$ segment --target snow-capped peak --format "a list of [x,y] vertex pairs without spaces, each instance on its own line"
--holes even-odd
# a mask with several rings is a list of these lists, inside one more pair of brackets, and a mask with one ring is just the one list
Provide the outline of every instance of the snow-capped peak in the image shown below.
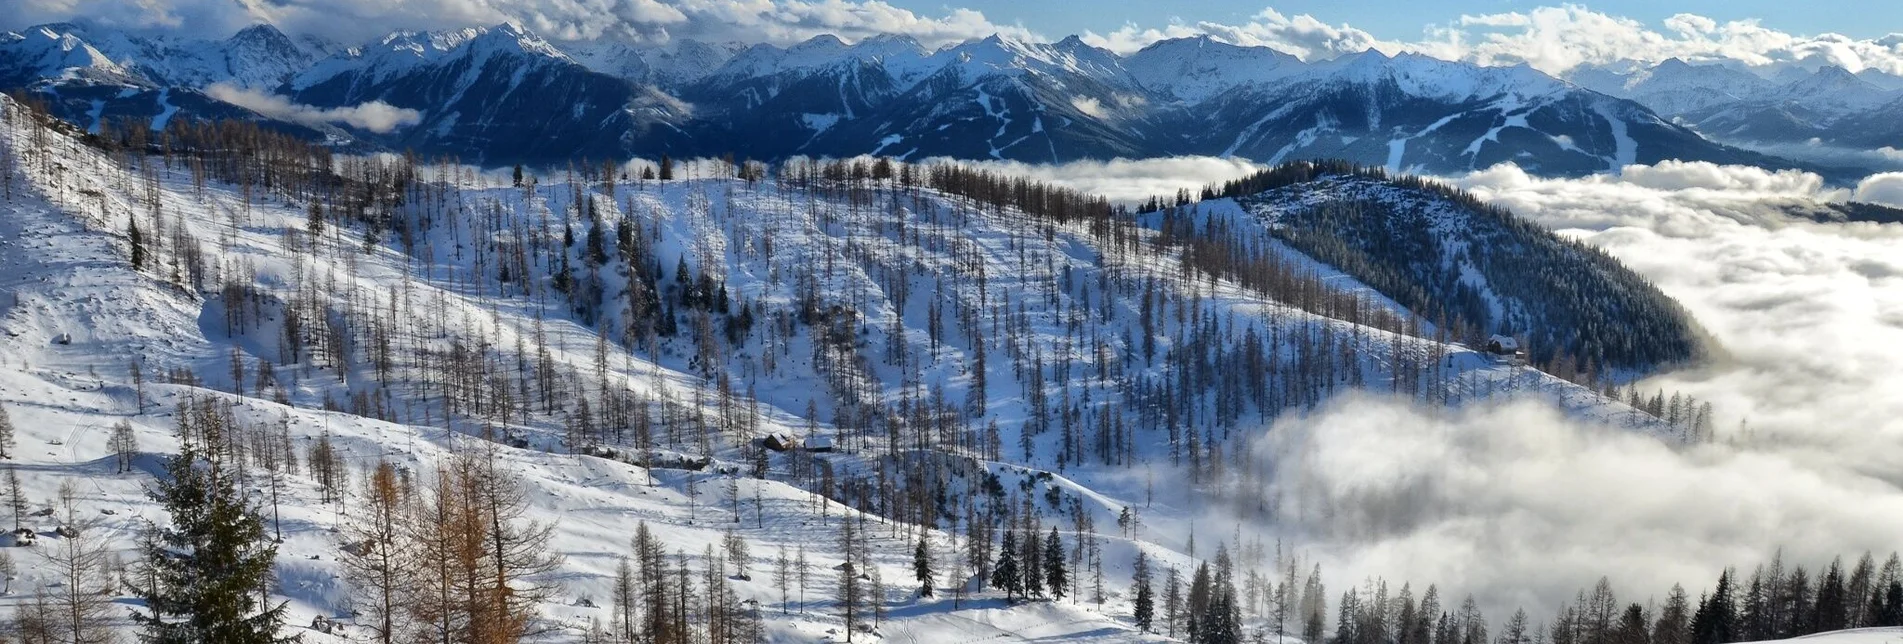
[[1519,101],[1555,95],[1573,90],[1570,85],[1524,64],[1506,67],[1486,67],[1444,60],[1413,52],[1405,52],[1392,57],[1376,50],[1369,50],[1314,65],[1308,77],[1318,81],[1370,85],[1390,82],[1407,95],[1454,100],[1479,99],[1506,96]]
[[38,78],[57,78],[81,76],[99,80],[128,78],[131,74],[108,55],[95,47],[76,33],[81,30],[74,25],[52,24],[30,28],[21,33],[10,33],[0,41],[0,77],[17,77],[23,80]]
[[1143,87],[1189,102],[1199,101],[1237,86],[1268,82],[1284,78],[1303,69],[1301,61],[1293,56],[1267,47],[1247,47],[1234,45],[1203,35],[1193,37],[1158,41],[1125,58],[1123,64]]
[[394,77],[416,68],[452,58],[466,59],[472,71],[499,57],[522,58],[532,61],[557,61],[570,64],[580,64],[553,45],[513,22],[491,26],[427,32],[399,31],[385,36],[373,46],[351,49],[319,62],[291,81],[294,88],[305,88],[344,73],[360,70],[377,79]]

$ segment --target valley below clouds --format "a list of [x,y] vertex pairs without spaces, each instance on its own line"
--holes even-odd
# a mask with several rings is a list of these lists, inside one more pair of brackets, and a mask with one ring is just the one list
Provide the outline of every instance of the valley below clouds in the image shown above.
[[[1781,551],[1786,561],[1814,567],[1872,550],[1880,559],[1903,531],[1903,371],[1903,225],[1815,223],[1788,216],[1782,205],[1854,200],[1898,204],[1897,175],[1877,175],[1852,188],[1834,188],[1812,173],[1671,162],[1581,179],[1540,179],[1509,165],[1442,180],[1618,258],[1683,304],[1712,337],[1716,357],[1706,365],[1670,371],[1638,382],[1642,392],[1679,392],[1713,402],[1717,413],[1715,442],[1693,445],[1581,420],[1539,402],[1476,403],[1454,412],[1434,411],[1379,395],[1350,395],[1306,417],[1285,417],[1264,431],[1254,450],[1272,472],[1276,521],[1258,527],[1322,563],[1336,581],[1383,577],[1392,585],[1436,583],[1456,597],[1471,593],[1493,619],[1524,606],[1539,620],[1606,574],[1622,598],[1660,602],[1675,582],[1695,595],[1729,566],[1748,572]],[[1138,188],[1166,194],[1246,174],[1247,163],[1181,158],[1107,163],[995,167],[1135,202]],[[1122,191],[1107,185],[1128,172],[1149,178]],[[1238,519],[1214,515],[1205,521],[1226,532]]]
[[1271,429],[1257,454],[1281,464],[1277,487],[1292,501],[1286,522],[1351,571],[1439,583],[1456,592],[1472,592],[1496,613],[1517,606],[1555,607],[1604,574],[1630,600],[1661,600],[1674,582],[1695,593],[1732,565],[1746,573],[1781,550],[1787,560],[1814,567],[1871,550],[1881,559],[1903,526],[1903,362],[1903,226],[1796,222],[1766,205],[1794,199],[1841,200],[1853,191],[1826,188],[1814,175],[1674,162],[1579,180],[1533,178],[1509,166],[1451,179],[1453,184],[1618,258],[1685,305],[1719,345],[1713,363],[1641,380],[1641,391],[1680,391],[1715,404],[1718,414],[1716,442],[1684,447],[1614,428],[1588,425],[1531,403],[1434,415],[1391,401],[1344,401],[1308,420],[1286,420]]

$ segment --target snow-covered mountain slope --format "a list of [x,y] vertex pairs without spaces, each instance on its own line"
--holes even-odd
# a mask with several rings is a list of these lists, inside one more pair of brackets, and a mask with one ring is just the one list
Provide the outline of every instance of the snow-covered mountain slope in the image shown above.
[[1241,47],[1225,43],[1206,36],[1158,41],[1125,58],[1124,65],[1143,87],[1174,99],[1195,103],[1240,85],[1271,82],[1301,71],[1304,67],[1296,57],[1265,47]]
[[1391,58],[1374,51],[1331,61],[1276,83],[1239,87],[1194,107],[1178,109],[1177,127],[1196,153],[1241,156],[1275,163],[1304,159],[1336,158],[1403,171],[1466,171],[1510,161],[1537,173],[1559,175],[1587,174],[1664,159],[1707,155],[1734,163],[1776,165],[1776,160],[1711,144],[1691,131],[1665,121],[1636,103],[1580,89],[1526,67],[1482,68],[1409,54]]
[[422,113],[421,122],[386,136],[369,137],[400,148],[459,154],[471,162],[490,164],[529,160],[550,164],[556,159],[625,157],[630,150],[668,151],[690,137],[680,128],[691,120],[692,107],[659,91],[590,70],[542,39],[512,24],[442,32],[393,34],[375,47],[351,50],[321,61],[289,81],[285,88],[294,102],[330,108],[347,108],[375,100]]
[[57,30],[50,25],[18,32],[0,33],[0,76],[9,86],[23,86],[50,80],[87,80],[101,82],[129,82],[135,77],[109,56],[77,36]]
[[560,44],[561,49],[592,70],[638,83],[649,83],[666,88],[680,88],[692,85],[720,68],[746,47],[736,43],[708,43],[690,39],[674,40],[663,46],[643,46],[612,39],[600,39],[595,41],[568,42]]
[[1719,63],[1689,64],[1678,59],[1669,59],[1655,66],[1621,71],[1597,66],[1575,70],[1568,79],[1605,94],[1631,99],[1714,140],[1751,147],[1762,147],[1793,155],[1815,157],[1821,162],[1844,164],[1847,151],[1874,150],[1903,143],[1898,130],[1892,126],[1903,104],[1903,85],[1881,71],[1868,69],[1854,74],[1834,64],[1809,69],[1789,66],[1768,77],[1755,70]]
[[[1196,212],[1245,213],[1268,234],[1297,249],[1337,266],[1413,310],[1438,312],[1436,322],[1455,329],[1453,336],[1478,339],[1498,333],[1528,339],[1534,360],[1547,363],[1566,353],[1573,369],[1647,369],[1699,360],[1710,342],[1688,313],[1636,274],[1598,250],[1560,238],[1501,209],[1490,207],[1459,191],[1409,179],[1392,180],[1378,173],[1337,168],[1319,171],[1298,165],[1264,172],[1261,186],[1254,177],[1239,180],[1234,198],[1203,202]],[[1621,323],[1609,327],[1590,320],[1616,310]]]
[[[197,89],[216,83],[263,89],[273,88],[317,59],[313,50],[296,42],[272,26],[264,24],[250,26],[223,40],[193,40],[154,36],[138,36],[114,29],[79,23],[57,23],[32,27],[21,33],[0,36],[29,51],[0,51],[0,64],[34,63],[39,78],[56,78],[84,69],[104,69],[107,64],[120,74],[157,85]],[[31,50],[45,52],[52,48],[92,52],[89,57],[53,60]]]
[[[1159,568],[1189,569],[1198,557],[1193,526],[1213,504],[1258,508],[1250,463],[1225,464],[1264,418],[1299,413],[1349,389],[1400,390],[1425,404],[1464,405],[1518,398],[1550,401],[1574,415],[1669,436],[1672,430],[1586,388],[1452,344],[1388,332],[1402,314],[1290,248],[1275,251],[1304,298],[1274,299],[1260,288],[1186,274],[1177,239],[1112,221],[1076,196],[1039,192],[1038,211],[980,202],[985,183],[951,168],[862,168],[798,166],[753,182],[713,166],[678,171],[697,180],[634,182],[589,174],[501,184],[462,166],[413,167],[394,159],[338,159],[338,175],[310,182],[282,164],[190,164],[108,155],[40,125],[0,98],[9,195],[0,211],[0,400],[21,430],[16,465],[37,508],[70,480],[89,529],[124,555],[142,521],[164,518],[140,491],[168,451],[178,402],[215,399],[245,426],[286,434],[299,451],[328,439],[355,470],[386,460],[423,475],[457,454],[493,452],[530,499],[527,520],[553,525],[560,591],[538,610],[561,641],[576,641],[591,622],[609,623],[610,582],[636,521],[645,521],[689,568],[706,570],[729,528],[754,545],[751,579],[710,579],[759,605],[772,641],[835,640],[845,627],[833,594],[841,516],[869,526],[867,562],[885,579],[883,637],[939,643],[1008,636],[1105,641],[1146,640],[1131,624],[1130,565],[1139,550]],[[1008,602],[992,589],[959,600],[915,597],[907,568],[916,539],[927,535],[945,568],[971,540],[969,518],[994,513],[1058,528],[1066,543],[1090,542],[1106,588],[1061,601]],[[278,511],[284,531],[273,597],[291,602],[296,625],[322,615],[348,622],[350,586],[338,577],[345,528],[360,520],[354,498],[328,503],[310,475],[291,475]],[[802,607],[782,597],[763,561],[782,548],[805,549],[817,572]],[[41,556],[19,549],[14,604],[61,580]],[[770,453],[756,440],[773,433],[833,441],[834,453]],[[108,427],[131,422],[139,444],[134,472],[116,472]],[[1257,541],[1242,569],[1279,569]],[[140,229],[145,266],[132,267],[129,223]],[[1126,507],[1142,514],[1141,528],[1109,529]],[[54,544],[56,517],[27,521]],[[280,160],[306,154],[280,140],[269,144]],[[274,172],[233,185],[223,172]],[[507,438],[507,447],[474,438],[486,429]]]
[[1671,58],[1652,67],[1621,74],[1607,69],[1590,67],[1573,70],[1568,79],[1595,91],[1638,101],[1662,115],[1669,117],[1712,107],[1751,100],[1774,88],[1775,84],[1750,72],[1719,64],[1692,65],[1677,58]]
[[[1044,161],[1193,154],[1241,156],[1270,161],[1340,157],[1368,165],[1457,173],[1511,160],[1542,174],[1585,174],[1665,158],[1789,167],[1787,162],[1720,146],[1664,121],[1639,104],[1588,91],[1525,67],[1492,67],[1370,52],[1310,63],[1268,48],[1231,46],[1206,38],[1162,41],[1126,58],[1072,37],[1050,44],[993,35],[929,52],[908,37],[878,36],[850,44],[827,34],[787,47],[764,44],[743,48],[686,41],[654,47],[607,40],[584,43],[549,43],[516,24],[426,33],[404,32],[318,60],[282,87],[290,101],[343,110],[372,100],[421,112],[422,122],[394,133],[356,132],[354,138],[493,165],[561,163],[570,157],[623,158],[639,155],[841,158],[865,154]],[[249,61],[233,81],[258,85],[294,60],[295,45],[258,27],[208,50]],[[196,49],[152,46],[117,63],[131,70],[188,70],[139,77],[161,87],[211,77]],[[83,63],[20,63],[11,86],[25,86]],[[87,119],[84,104],[60,112],[75,123]],[[90,28],[92,40],[119,42],[126,38]]]

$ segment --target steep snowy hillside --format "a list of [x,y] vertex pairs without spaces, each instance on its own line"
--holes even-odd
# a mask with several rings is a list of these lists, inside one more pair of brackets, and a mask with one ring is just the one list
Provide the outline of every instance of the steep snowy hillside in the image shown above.
[[[1559,237],[1535,224],[1452,188],[1412,178],[1391,179],[1384,172],[1336,164],[1297,164],[1267,170],[1225,185],[1222,200],[1210,201],[1178,216],[1234,218],[1245,212],[1263,233],[1333,265],[1474,344],[1495,333],[1520,337],[1534,361],[1566,374],[1607,369],[1647,371],[1695,361],[1706,355],[1709,340],[1688,312],[1635,273],[1598,250]],[[1602,323],[1610,314],[1618,323]]]
[[[1278,286],[1243,285],[1203,275],[1183,260],[1213,238],[1137,229],[1096,199],[946,166],[792,164],[770,174],[712,164],[664,169],[693,179],[657,181],[582,166],[578,175],[502,180],[462,167],[342,157],[269,133],[206,130],[170,143],[198,158],[106,154],[0,98],[5,199],[0,213],[0,403],[19,430],[13,459],[29,508],[54,511],[19,518],[42,545],[7,549],[20,569],[5,604],[22,611],[73,582],[47,553],[80,542],[132,559],[133,535],[165,515],[141,493],[176,446],[179,405],[233,428],[255,470],[243,486],[282,537],[271,598],[287,602],[306,641],[343,641],[302,627],[321,616],[362,637],[361,587],[342,574],[366,520],[363,472],[387,461],[424,487],[463,456],[493,465],[526,501],[516,524],[548,526],[559,567],[515,582],[556,641],[619,624],[613,581],[637,522],[647,523],[690,599],[678,608],[692,628],[751,629],[757,618],[768,641],[843,640],[850,620],[894,641],[954,642],[997,637],[1114,641],[1152,640],[1135,626],[1134,559],[1140,552],[1159,580],[1209,558],[1255,578],[1310,567],[1306,555],[1271,551],[1263,534],[1195,537],[1195,522],[1218,506],[1273,520],[1261,462],[1243,457],[1266,418],[1299,414],[1346,390],[1396,391],[1425,405],[1455,406],[1515,399],[1549,400],[1576,416],[1669,436],[1671,428],[1582,387],[1430,338],[1391,305],[1290,249],[1277,249]],[[1068,560],[1070,589],[1023,590],[1044,600],[1015,602],[988,585],[997,542],[1010,534]],[[920,599],[911,566],[923,538],[941,593]],[[781,583],[774,571],[779,552],[803,553],[811,578]],[[1268,629],[1266,598],[1255,592],[1235,612],[1250,629]],[[113,625],[137,602],[116,586]],[[831,449],[769,450],[766,438]],[[834,570],[849,559],[864,576]]]

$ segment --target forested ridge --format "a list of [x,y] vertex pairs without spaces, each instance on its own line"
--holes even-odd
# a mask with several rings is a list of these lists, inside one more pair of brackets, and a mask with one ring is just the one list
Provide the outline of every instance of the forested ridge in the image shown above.
[[[1268,233],[1308,255],[1352,275],[1458,339],[1476,346],[1493,333],[1518,337],[1541,368],[1568,377],[1613,369],[1648,371],[1694,362],[1704,357],[1709,339],[1683,308],[1637,274],[1597,248],[1566,238],[1451,186],[1418,177],[1388,175],[1384,170],[1339,162],[1297,162],[1276,167],[1203,191],[1203,199],[1232,199],[1265,222]],[[1181,196],[1175,210],[1190,205]]]

